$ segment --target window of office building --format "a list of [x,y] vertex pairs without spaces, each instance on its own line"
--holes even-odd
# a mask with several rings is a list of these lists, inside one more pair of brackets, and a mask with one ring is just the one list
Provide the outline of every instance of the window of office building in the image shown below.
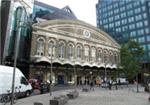
[[133,14],[133,10],[130,10],[127,12],[128,16],[132,16]]
[[141,29],[137,31],[137,33],[139,36],[144,34],[144,29]]
[[141,8],[137,8],[136,10],[135,8],[135,14],[140,13],[141,12]]
[[121,21],[123,25],[127,23],[127,19],[124,19]]
[[143,27],[143,22],[139,22],[137,23],[136,24],[137,29],[138,28]]
[[129,23],[134,22],[134,17],[129,17],[131,18],[128,18]]
[[115,9],[114,11],[114,15],[115,14],[119,13],[119,9]]
[[113,21],[113,17],[109,17],[108,21],[109,19],[109,22],[111,22]]
[[124,13],[121,13],[121,18],[125,18],[126,16],[126,12],[122,12]]
[[139,37],[138,39],[139,43],[144,43],[145,42],[145,38],[143,37]]
[[120,1],[119,4],[121,6],[125,4],[125,2],[124,1]]
[[116,32],[121,32],[121,28],[119,27],[120,28],[116,28]]
[[135,2],[134,2],[133,6],[134,4],[134,8],[135,7],[140,5],[140,3],[141,2],[137,1]]
[[115,20],[119,20],[120,16],[119,18],[119,15],[116,15],[115,18]]
[[118,8],[118,3],[116,3],[112,6],[114,6],[114,8]]
[[147,14],[145,13],[143,13],[143,17],[144,19],[147,18]]
[[132,9],[132,3],[128,4],[126,8],[128,9]]
[[146,37],[148,42],[150,42],[150,35]]
[[135,29],[135,24],[130,24],[129,27],[129,29]]
[[116,21],[118,22],[115,22],[115,26],[120,26],[120,21]]
[[145,28],[145,33],[148,34],[149,32],[149,28]]
[[142,11],[145,11],[145,6],[142,6]]
[[150,44],[147,44],[147,47],[149,51],[150,49]]
[[125,7],[124,6],[120,8],[120,12],[121,12],[125,11]]
[[144,22],[144,26],[147,26],[148,25],[148,21],[146,19]]
[[141,20],[142,20],[142,16],[140,15],[136,15],[138,16],[135,16],[136,21]]
[[130,31],[130,36],[132,37],[136,37],[136,31],[132,31],[131,33]]
[[122,29],[122,31],[127,31],[128,27],[129,26],[123,26]]

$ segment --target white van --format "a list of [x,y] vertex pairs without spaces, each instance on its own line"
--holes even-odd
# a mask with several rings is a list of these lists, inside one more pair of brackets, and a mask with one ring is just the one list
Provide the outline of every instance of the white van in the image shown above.
[[[16,92],[18,97],[30,96],[29,95],[31,94],[32,90],[32,86],[30,85],[25,77],[21,71],[17,68],[16,67],[15,78],[15,88],[14,92]],[[12,83],[13,71],[13,67],[8,66],[4,66],[0,65],[0,95],[3,94],[8,94],[8,91],[12,92],[11,91]]]

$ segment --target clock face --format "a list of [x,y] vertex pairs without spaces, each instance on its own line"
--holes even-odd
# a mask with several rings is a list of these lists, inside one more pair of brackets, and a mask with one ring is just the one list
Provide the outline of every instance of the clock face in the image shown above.
[[84,30],[83,33],[83,34],[86,38],[90,38],[91,35],[89,31],[88,30]]

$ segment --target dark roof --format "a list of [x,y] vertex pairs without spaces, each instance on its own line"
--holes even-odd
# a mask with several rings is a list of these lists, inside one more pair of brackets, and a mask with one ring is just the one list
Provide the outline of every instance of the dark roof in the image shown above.
[[53,13],[47,12],[47,14],[44,10],[42,13],[43,14],[39,13],[42,15],[38,15],[37,17],[39,17],[43,19],[49,20],[58,19],[66,19],[77,20],[77,19],[73,12],[70,8],[69,6],[65,6],[65,7],[61,9],[48,5],[35,0],[34,4],[37,5],[38,5],[45,8],[54,10]]

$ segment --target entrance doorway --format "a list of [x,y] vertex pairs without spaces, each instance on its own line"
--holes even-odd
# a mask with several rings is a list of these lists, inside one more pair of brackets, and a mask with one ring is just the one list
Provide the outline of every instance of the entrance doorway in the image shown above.
[[62,84],[63,86],[64,82],[64,75],[58,75],[58,84]]

